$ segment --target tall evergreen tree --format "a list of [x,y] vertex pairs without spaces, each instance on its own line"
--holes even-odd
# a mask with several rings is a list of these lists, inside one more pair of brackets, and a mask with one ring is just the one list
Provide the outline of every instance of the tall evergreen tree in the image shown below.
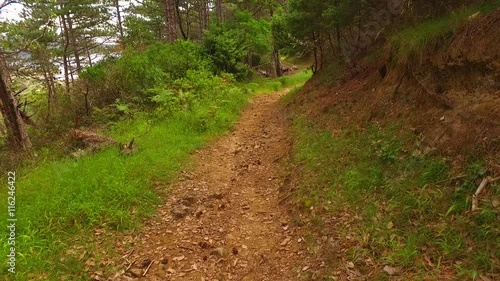
[[[18,102],[10,87],[9,83],[10,79],[3,49],[0,49],[0,109],[4,122],[7,134],[7,142],[12,152],[31,153],[32,148],[32,144],[27,132],[27,129],[21,112],[18,107]],[[0,4],[0,11],[8,5],[14,1],[5,1]]]

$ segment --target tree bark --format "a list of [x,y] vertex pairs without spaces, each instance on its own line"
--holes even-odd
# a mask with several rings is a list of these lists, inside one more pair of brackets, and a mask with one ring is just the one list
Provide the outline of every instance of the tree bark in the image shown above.
[[7,84],[7,80],[6,65],[3,57],[0,56],[0,110],[2,114],[7,133],[7,142],[12,152],[31,152],[32,148],[32,144],[26,130],[26,125],[24,122],[18,109],[18,105],[15,97],[10,90]]
[[88,41],[86,40],[85,39],[84,43],[87,56],[89,65],[91,68],[93,65],[91,55],[90,48],[88,46]]
[[222,0],[215,0],[215,7],[217,19],[221,22],[225,21],[224,20],[224,15],[222,5]]
[[[63,65],[65,84],[65,91],[68,96],[70,92],[69,64],[68,55],[68,49],[70,44],[69,39],[67,28],[65,15],[62,14],[60,17],[60,22],[62,27],[63,39]],[[61,4],[59,8],[64,9],[63,4]]]
[[316,38],[315,31],[312,32],[313,42],[313,49],[314,59],[314,63],[312,67],[312,71],[314,75],[317,72],[318,68],[318,59],[316,43]]
[[176,25],[176,1],[174,0],[165,0],[165,13],[167,29],[167,40],[169,43],[173,43],[177,38]]
[[119,1],[120,0],[115,0],[116,16],[117,16],[118,26],[118,30],[121,38],[125,37],[124,36],[123,29],[123,25],[120,8]]
[[[277,45],[276,46],[276,41],[273,33],[271,40],[272,42],[272,58],[274,66],[274,70],[273,72],[275,73],[276,77],[281,77],[283,74],[281,66],[280,56],[279,53],[279,49]],[[270,11],[270,15],[272,19],[273,16],[273,9],[271,8]]]
[[274,70],[276,77],[280,77],[283,75],[281,67],[280,57],[278,48],[276,46],[273,41],[273,53],[272,51]]
[[[184,27],[183,29],[181,14],[180,13],[179,0],[176,0],[175,6],[176,16],[178,20],[177,19],[178,26],[179,24],[179,29],[184,40],[187,40],[189,36],[189,24],[187,21],[187,28],[188,30],[187,35],[184,31]],[[187,13],[186,18],[188,20],[189,15]],[[186,9],[187,12],[190,10]]]
[[74,30],[71,16],[67,13],[67,29],[68,35],[70,35],[72,47],[73,47],[73,53],[75,58],[76,70],[77,74],[79,75],[81,71],[81,61],[77,43],[76,35]]
[[200,0],[200,27],[201,31],[200,34],[202,39],[204,36],[204,30],[207,30],[209,26],[209,16],[208,5],[207,0]]
[[[340,56],[342,56],[341,47],[340,28],[340,24],[338,18],[335,23],[335,28],[337,43],[337,51],[338,51]],[[338,0],[336,0],[334,3],[334,4],[337,10],[339,5],[338,3]]]
[[46,119],[49,120],[50,118],[50,114],[52,110],[53,101],[55,93],[53,82],[54,81],[50,78],[51,74],[50,70],[44,68],[43,73],[45,82],[47,89],[47,114]]
[[[4,126],[4,123],[2,122],[0,122],[0,134],[1,136],[5,136],[7,134],[6,130]],[[1,108],[1,104],[0,106]]]

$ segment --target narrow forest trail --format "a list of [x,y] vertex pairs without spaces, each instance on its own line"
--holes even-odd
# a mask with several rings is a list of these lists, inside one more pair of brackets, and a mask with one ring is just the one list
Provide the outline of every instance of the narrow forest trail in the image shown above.
[[[279,106],[279,98],[288,91],[282,91],[256,97],[245,110],[233,131],[195,153],[191,171],[183,172],[171,188],[168,199],[158,210],[157,215],[148,221],[145,228],[133,240],[134,246],[132,254],[126,257],[129,262],[136,261],[125,273],[114,280],[288,280],[303,280],[311,274],[312,260],[298,228],[291,222],[290,212],[279,201],[287,195],[279,190],[286,181],[281,164],[290,147],[286,136],[287,124],[285,117]],[[136,278],[147,270],[148,260],[153,262],[144,277]]]

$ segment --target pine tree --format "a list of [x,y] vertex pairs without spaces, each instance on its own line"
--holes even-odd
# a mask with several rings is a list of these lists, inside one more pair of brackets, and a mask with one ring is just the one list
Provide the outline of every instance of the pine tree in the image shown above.
[[[22,117],[22,114],[18,107],[18,104],[15,96],[9,86],[10,79],[3,49],[0,49],[0,112],[3,118],[7,134],[7,142],[12,152],[27,153],[31,156],[32,144],[28,135],[26,125]],[[4,1],[0,6],[0,11],[5,7],[11,3],[11,1]]]

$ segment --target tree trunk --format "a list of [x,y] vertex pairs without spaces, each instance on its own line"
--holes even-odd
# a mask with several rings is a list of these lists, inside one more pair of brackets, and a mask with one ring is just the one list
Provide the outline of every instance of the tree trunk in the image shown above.
[[121,38],[125,37],[124,36],[123,29],[123,25],[120,8],[119,1],[120,0],[115,0],[116,16],[117,16],[118,26],[118,30]]
[[[274,69],[273,71],[276,77],[281,77],[283,74],[281,66],[280,56],[279,54],[279,50],[276,44],[276,41],[274,36],[273,34],[271,39],[272,43],[272,58]],[[273,9],[270,9],[270,13],[271,19],[273,16]]]
[[90,115],[90,110],[89,93],[89,88],[87,84],[85,87],[84,98],[85,102],[85,106],[86,116],[89,117]]
[[[339,20],[336,20],[335,27],[336,36],[337,42],[337,51],[339,52],[340,56],[342,56],[341,49],[340,26]],[[338,3],[338,0],[336,0],[334,3],[334,4],[337,10],[339,5]]]
[[17,102],[15,97],[10,90],[7,84],[6,74],[6,65],[3,57],[0,57],[0,110],[2,114],[7,133],[7,142],[12,152],[31,152],[32,144],[27,133],[26,125],[22,119],[20,112],[19,113]]
[[[182,23],[182,19],[180,13],[179,0],[176,0],[175,7],[176,12],[177,22],[179,26],[179,29],[184,40],[186,40],[188,39],[189,31],[189,27],[186,28],[188,28],[188,32],[187,35],[184,31],[184,29]],[[186,17],[187,19],[189,15],[187,15]],[[188,11],[187,8],[186,10]]]
[[315,31],[312,32],[313,42],[313,49],[314,59],[314,63],[312,67],[312,71],[314,75],[318,69],[318,59],[316,43],[316,38]]
[[176,25],[176,1],[174,0],[165,0],[165,13],[167,29],[167,40],[169,43],[173,43],[177,38]]
[[[69,45],[70,45],[65,16],[61,14],[60,18],[60,22],[62,27],[63,39],[63,55],[62,53],[63,59],[64,78],[65,80],[65,91],[68,96],[70,92],[69,68],[68,51]],[[63,9],[63,5],[61,4],[60,8]]]
[[222,0],[215,0],[215,8],[217,19],[221,22],[225,21],[224,20],[224,17],[222,5]]
[[55,93],[53,85],[53,81],[51,79],[51,74],[50,70],[46,69],[44,69],[44,74],[43,72],[45,82],[47,89],[47,114],[46,119],[49,120],[50,118],[50,114],[52,110],[52,107]]
[[207,0],[200,0],[200,27],[201,31],[200,33],[202,39],[204,36],[204,30],[207,30],[209,26],[209,11]]
[[81,71],[81,61],[77,43],[77,41],[74,29],[73,30],[73,25],[71,17],[68,13],[67,15],[67,31],[70,36],[73,49],[73,53],[75,58],[76,69],[76,73],[79,75]]
[[[192,31],[192,24],[190,14],[191,10],[189,2],[186,6],[186,33],[185,40],[190,39],[191,29]],[[179,16],[179,21],[180,23],[181,19]]]
[[[4,123],[2,122],[0,122],[0,134],[1,136],[5,136],[7,134],[6,130],[4,126]],[[1,111],[1,105],[0,107],[0,113]]]
[[247,54],[247,63],[250,68],[254,67],[253,66],[253,52],[251,51],[250,50]]
[[85,48],[88,60],[89,66],[92,67],[93,65],[91,56],[90,49],[88,46],[88,42],[89,41],[85,40]]
[[319,56],[320,54],[320,61],[319,59],[320,66],[319,64],[318,70],[322,69],[322,67],[324,63],[324,59],[323,42],[321,36],[321,35],[319,32],[317,40],[318,39],[316,44],[319,46],[319,52],[320,50]]
[[283,75],[281,67],[281,63],[280,58],[279,51],[273,39],[273,50],[272,55],[274,70],[276,77],[280,77]]

